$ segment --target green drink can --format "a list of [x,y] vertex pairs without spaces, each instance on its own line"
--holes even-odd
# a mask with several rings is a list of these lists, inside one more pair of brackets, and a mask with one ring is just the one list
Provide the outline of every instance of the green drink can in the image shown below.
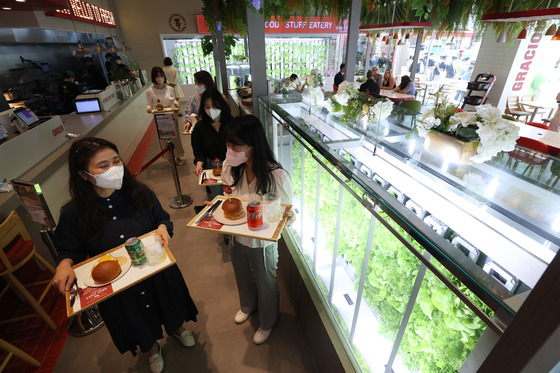
[[127,239],[125,243],[125,247],[129,255],[134,266],[141,266],[146,264],[147,260],[144,251],[142,243],[137,237],[132,237]]

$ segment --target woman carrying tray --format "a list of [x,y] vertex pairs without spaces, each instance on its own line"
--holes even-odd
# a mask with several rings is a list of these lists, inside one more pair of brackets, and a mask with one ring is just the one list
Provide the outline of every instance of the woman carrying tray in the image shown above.
[[[58,226],[55,233],[55,244],[59,252],[58,265],[53,284],[62,293],[69,291],[75,278],[75,273],[72,266],[85,260],[88,255],[92,257],[125,243],[128,238],[141,236],[153,230],[167,244],[173,227],[169,214],[164,210],[153,192],[145,185],[135,180],[123,164],[119,156],[117,147],[113,143],[97,138],[87,138],[74,142],[69,155],[70,192],[72,200],[62,207]],[[99,304],[99,309],[116,347],[123,354],[130,350],[134,356],[139,345],[141,351],[148,354],[151,372],[162,372],[164,364],[158,339],[163,338],[161,326],[165,327],[167,334],[174,334],[184,346],[190,347],[195,344],[193,336],[182,326],[185,321],[196,321],[197,310],[178,267],[173,265]]]
[[[222,179],[225,184],[230,186],[232,190],[231,196],[262,201],[264,193],[273,192],[280,194],[282,203],[291,204],[293,195],[290,176],[275,159],[267,141],[263,126],[256,116],[247,115],[233,119],[224,131],[227,147],[226,157],[222,171]],[[276,272],[278,260],[278,243],[243,237],[234,237],[231,256],[239,293],[241,308],[233,319],[239,324],[245,322],[254,311],[258,309],[260,327],[255,334],[253,340],[255,344],[261,344],[266,341],[278,319],[279,305],[279,295],[276,280]]]

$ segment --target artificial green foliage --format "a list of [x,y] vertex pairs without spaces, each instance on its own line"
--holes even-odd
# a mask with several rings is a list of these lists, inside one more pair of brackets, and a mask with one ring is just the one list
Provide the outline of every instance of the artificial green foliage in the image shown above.
[[[239,40],[238,38],[232,35],[224,35],[224,42],[225,58],[230,59]],[[202,43],[201,46],[204,56],[208,56],[213,53],[213,49],[212,37],[209,35],[205,35],[201,40]]]
[[276,79],[283,79],[295,73],[301,79],[305,76],[310,74],[312,69],[316,69],[320,71],[326,71],[327,65],[327,55],[328,39],[324,38],[301,38],[298,40],[282,38],[267,38],[265,50],[265,54],[267,66],[267,76]]
[[[399,350],[405,364],[409,369],[424,372],[457,372],[487,326],[432,273],[427,270],[419,294]],[[318,196],[316,186],[318,164],[307,151],[302,158],[301,144],[297,143],[293,148],[293,182],[295,197],[303,201],[305,214],[319,220],[320,230],[326,234],[327,250],[333,250],[337,210],[343,208],[338,253],[345,258],[356,273],[357,279],[355,285],[357,289],[367,239],[371,214],[353,197],[345,190],[342,206],[338,206],[339,183],[326,171],[322,169],[320,191]],[[370,308],[375,309],[381,324],[380,333],[392,343],[402,321],[402,317],[420,266],[420,261],[394,236],[380,222],[376,222],[370,259],[368,264],[364,289],[364,297]],[[435,266],[456,285],[486,313],[492,315],[492,311],[440,264],[432,260]],[[423,248],[385,213],[380,211],[381,216],[422,254]],[[320,199],[320,209],[317,217],[315,209],[317,195]],[[302,168],[304,166],[304,179],[300,179]],[[335,166],[330,166],[331,171],[338,172]],[[353,190],[358,191],[356,186],[348,184]],[[304,195],[300,195],[303,181]]]
[[210,56],[205,56],[202,49],[202,43],[200,39],[192,39],[188,40],[179,40],[175,41],[175,46],[172,50],[173,55],[171,57],[174,63],[174,66],[179,70],[179,76],[178,80],[179,84],[194,84],[194,73],[201,70],[208,71],[211,75],[215,75],[215,68],[214,59]]

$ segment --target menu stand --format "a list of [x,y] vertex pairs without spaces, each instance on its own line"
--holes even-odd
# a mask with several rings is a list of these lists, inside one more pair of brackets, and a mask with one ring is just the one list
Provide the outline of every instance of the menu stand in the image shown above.
[[[59,254],[53,242],[55,224],[39,184],[15,179],[11,181],[15,191],[30,218],[33,222],[42,226],[40,233],[43,241],[47,247],[55,262]],[[69,334],[76,337],[84,336],[92,333],[103,327],[104,323],[99,314],[97,307],[87,310],[68,318],[67,325],[67,329]]]

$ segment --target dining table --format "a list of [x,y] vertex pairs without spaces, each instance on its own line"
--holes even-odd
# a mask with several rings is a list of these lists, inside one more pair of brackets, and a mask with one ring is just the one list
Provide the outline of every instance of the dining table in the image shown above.
[[550,110],[549,118],[550,117],[552,117],[553,112],[557,105],[556,103],[552,102],[527,101],[526,101],[519,102],[520,105],[534,108],[534,109],[531,116],[529,120],[529,122],[534,122],[535,120],[536,115],[538,114],[539,110]]
[[553,131],[547,130],[518,122],[515,123],[520,127],[519,136],[530,138],[541,142],[547,145],[550,149],[550,154],[555,155],[560,152],[560,133]]
[[406,94],[395,92],[392,90],[387,90],[384,89],[380,90],[380,95],[388,98],[393,101],[400,101],[411,100],[415,98],[415,96],[414,95]]

